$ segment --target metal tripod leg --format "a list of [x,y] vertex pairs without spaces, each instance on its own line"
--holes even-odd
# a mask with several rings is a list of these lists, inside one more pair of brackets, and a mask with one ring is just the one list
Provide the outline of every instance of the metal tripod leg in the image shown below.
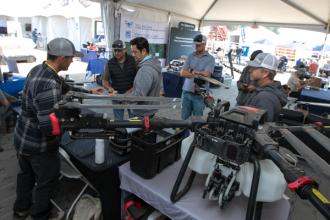
[[195,146],[194,141],[189,148],[189,149],[184,160],[178,175],[172,190],[170,198],[173,203],[177,201],[183,196],[187,193],[191,186],[193,182],[196,173],[195,171],[191,171],[191,173],[187,182],[184,188],[179,192],[178,191],[179,189],[184,176],[190,161],[195,148]]
[[257,202],[255,212],[254,220],[260,220],[261,218],[262,208],[263,206],[263,202]]
[[[260,174],[260,165],[259,160],[253,157],[252,159],[254,167],[253,178],[252,180],[250,193],[247,210],[246,216],[246,220],[252,220],[254,216],[254,213],[256,205],[256,200],[258,189]],[[260,213],[258,213],[259,217],[261,214],[261,210],[259,210]]]

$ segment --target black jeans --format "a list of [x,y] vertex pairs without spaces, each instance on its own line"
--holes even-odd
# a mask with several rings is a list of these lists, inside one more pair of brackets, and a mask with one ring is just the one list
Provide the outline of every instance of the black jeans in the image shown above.
[[[58,182],[60,166],[60,161],[59,156],[57,151],[55,152],[46,152],[28,156],[18,154],[18,159],[20,170],[17,176],[17,186],[16,190],[17,196],[16,200],[14,204],[14,211],[25,211],[30,210],[30,213],[33,219],[47,220],[50,213],[51,207],[50,200],[54,193],[55,188]],[[32,197],[32,191],[34,194]]]

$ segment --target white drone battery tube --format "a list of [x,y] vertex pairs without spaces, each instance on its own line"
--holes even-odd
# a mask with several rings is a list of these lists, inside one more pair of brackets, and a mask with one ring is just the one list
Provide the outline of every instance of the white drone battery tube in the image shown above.
[[103,163],[105,159],[104,150],[105,150],[104,147],[104,139],[95,139],[95,163],[97,164],[101,164]]

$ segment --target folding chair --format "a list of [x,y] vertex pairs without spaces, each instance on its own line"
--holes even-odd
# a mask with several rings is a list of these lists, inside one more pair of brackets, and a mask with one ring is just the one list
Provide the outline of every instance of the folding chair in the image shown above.
[[[85,184],[84,186],[71,205],[69,209],[66,214],[66,218],[64,219],[68,220],[76,204],[79,200],[88,187],[92,188],[94,191],[98,193],[97,191],[92,185],[81,173],[71,161],[69,156],[64,149],[60,147],[59,151],[61,158],[61,168],[60,172],[61,176],[60,179],[64,177],[71,179],[75,179],[83,181]],[[55,207],[61,210],[58,206],[59,205],[54,204],[55,202],[52,201],[53,203]]]

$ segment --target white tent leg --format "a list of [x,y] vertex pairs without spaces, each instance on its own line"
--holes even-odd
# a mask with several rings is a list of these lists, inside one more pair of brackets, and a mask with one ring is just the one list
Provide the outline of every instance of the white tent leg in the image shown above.
[[325,37],[324,44],[323,42],[323,47],[321,52],[321,56],[319,61],[318,64],[319,64],[318,67],[317,72],[317,76],[319,76],[319,73],[320,65],[322,65],[324,57],[324,53],[326,45],[327,38],[329,33],[330,24],[330,20],[329,19],[327,26]]

